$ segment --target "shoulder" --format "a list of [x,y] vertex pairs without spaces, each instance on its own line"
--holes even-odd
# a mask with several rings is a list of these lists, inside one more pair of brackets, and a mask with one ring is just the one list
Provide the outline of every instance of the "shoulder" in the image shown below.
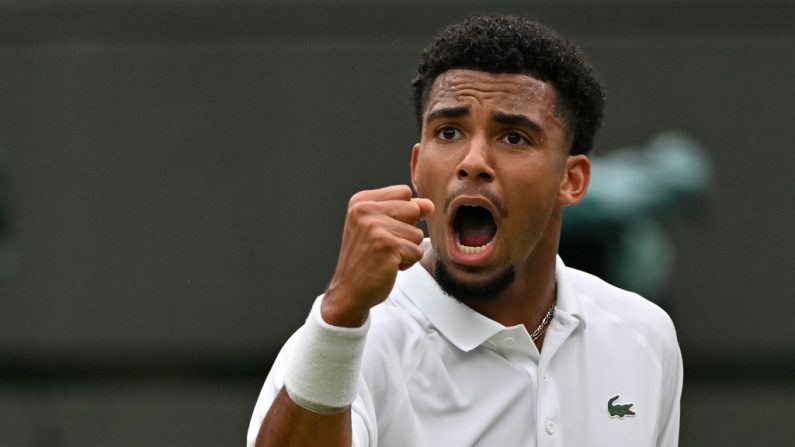
[[608,336],[619,338],[628,338],[642,344],[657,357],[666,357],[658,359],[666,363],[670,358],[679,357],[679,350],[675,327],[668,313],[654,303],[635,293],[617,287],[589,273],[566,267],[568,277],[577,294],[587,324],[593,331],[606,332]]
[[371,309],[370,315],[371,323],[365,355],[380,359],[382,364],[400,361],[403,368],[407,366],[406,360],[417,354],[422,347],[430,329],[428,320],[410,301],[400,296],[399,292],[394,291],[387,300]]

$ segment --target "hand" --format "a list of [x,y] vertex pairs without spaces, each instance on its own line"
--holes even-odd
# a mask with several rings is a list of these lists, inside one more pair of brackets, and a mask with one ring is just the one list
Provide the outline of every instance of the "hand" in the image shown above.
[[359,327],[366,321],[370,308],[384,301],[392,289],[398,271],[408,268],[421,259],[423,251],[420,245],[424,237],[423,231],[414,225],[434,211],[434,205],[429,199],[413,198],[411,190],[407,185],[397,185],[375,190],[362,191],[351,197],[346,217],[340,253],[335,273],[327,290],[321,308],[321,316],[329,324],[346,327]]

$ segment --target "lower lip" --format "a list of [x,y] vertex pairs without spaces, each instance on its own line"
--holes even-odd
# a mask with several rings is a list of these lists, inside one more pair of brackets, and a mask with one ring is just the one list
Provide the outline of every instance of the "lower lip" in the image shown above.
[[460,251],[457,245],[455,232],[451,231],[448,240],[449,249],[453,261],[458,263],[470,265],[477,265],[485,263],[491,256],[496,248],[496,243],[500,233],[498,231],[481,252],[473,254]]

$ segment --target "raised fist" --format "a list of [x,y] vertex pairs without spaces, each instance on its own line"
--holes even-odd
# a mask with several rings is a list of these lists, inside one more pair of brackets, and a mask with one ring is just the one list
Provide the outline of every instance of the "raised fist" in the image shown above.
[[340,253],[335,273],[326,292],[321,309],[322,318],[329,324],[346,327],[359,327],[367,318],[370,308],[384,301],[392,289],[398,272],[411,266],[422,258],[423,251],[420,245],[424,237],[423,231],[414,225],[434,211],[434,205],[430,200],[422,198],[412,198],[412,190],[404,184],[377,189],[358,192],[350,200],[346,217]]

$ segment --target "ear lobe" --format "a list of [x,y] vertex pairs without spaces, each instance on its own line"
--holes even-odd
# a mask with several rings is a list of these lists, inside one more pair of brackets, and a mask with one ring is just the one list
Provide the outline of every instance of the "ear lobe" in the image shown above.
[[572,205],[576,204],[585,196],[590,179],[590,162],[587,156],[581,154],[568,156],[566,163],[566,169],[560,187],[558,197],[558,203],[563,206]]
[[410,165],[410,169],[413,189],[414,189],[415,193],[419,194],[419,191],[417,181],[417,176],[416,174],[419,156],[420,146],[418,142],[412,147],[412,152]]

